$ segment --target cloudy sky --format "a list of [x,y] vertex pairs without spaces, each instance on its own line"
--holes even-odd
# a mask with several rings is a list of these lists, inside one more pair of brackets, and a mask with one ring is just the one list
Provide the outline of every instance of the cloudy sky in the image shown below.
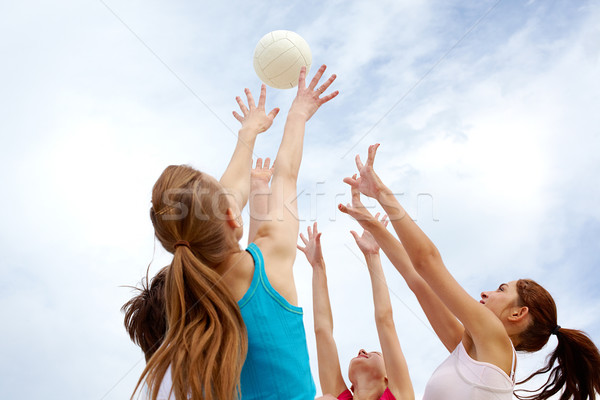
[[[238,123],[231,115],[245,86],[257,91],[261,85],[251,65],[255,43],[267,32],[278,29],[294,30],[306,39],[313,52],[313,67],[324,63],[339,77],[333,86],[341,95],[321,109],[308,124],[299,185],[302,228],[316,219],[321,226],[342,370],[360,348],[378,350],[368,275],[359,252],[348,231],[359,226],[334,208],[337,202],[349,200],[349,190],[340,180],[355,171],[354,154],[365,155],[368,144],[381,143],[375,168],[438,247],[449,269],[473,296],[521,276],[538,280],[555,296],[561,326],[582,329],[600,344],[599,246],[600,228],[600,187],[598,183],[600,138],[600,6],[593,1],[361,1],[247,2],[66,0],[5,2],[0,5],[0,86],[0,109],[2,208],[0,301],[3,327],[0,331],[0,398],[128,399],[145,363],[141,351],[128,340],[119,308],[133,293],[122,285],[137,285],[149,264],[153,274],[170,259],[155,241],[148,214],[152,184],[166,165],[188,163],[215,176],[222,174],[235,144]],[[447,355],[406,286],[386,258],[384,266],[392,294],[395,318],[418,398],[433,370]],[[274,158],[294,91],[269,89],[267,106],[283,109],[270,131],[258,138],[255,155]],[[295,269],[300,301],[303,307],[314,376],[317,381],[309,266],[299,252]],[[555,343],[552,338],[547,350],[519,357],[521,379],[538,367]]]

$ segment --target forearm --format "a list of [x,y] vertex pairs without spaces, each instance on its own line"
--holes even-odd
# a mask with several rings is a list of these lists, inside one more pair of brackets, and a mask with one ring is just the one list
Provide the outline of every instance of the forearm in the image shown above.
[[303,114],[290,111],[285,124],[283,138],[276,158],[276,162],[274,166],[274,180],[276,175],[291,177],[295,180],[297,177],[302,158],[306,118]]
[[314,322],[318,365],[320,382],[323,393],[334,393],[337,395],[343,392],[346,388],[342,375],[336,344],[333,335],[333,321],[327,285],[327,280],[324,261],[321,259],[313,264],[313,300]]
[[221,178],[220,183],[234,195],[241,210],[245,206],[248,200],[248,196],[250,191],[250,173],[252,166],[252,156],[257,134],[251,130],[242,128],[239,132],[235,149],[230,161],[224,173]]
[[371,282],[373,297],[376,323],[379,325],[380,322],[393,318],[393,313],[387,283],[383,271],[381,263],[381,259],[379,254],[366,254],[365,257],[369,272]]
[[402,243],[396,239],[383,225],[379,224],[373,226],[370,232],[393,265],[402,276],[411,290],[415,295],[420,305],[437,335],[449,351],[453,350],[461,339],[464,329],[462,325],[451,312],[424,279],[419,274],[415,269]]
[[327,283],[327,279],[324,261],[321,260],[313,266],[313,276],[312,280],[313,300],[314,329],[317,334],[332,334],[333,330],[333,321]]
[[374,224],[370,231],[373,236],[382,250],[396,269],[402,276],[409,286],[410,287],[415,282],[422,279],[414,268],[408,255],[401,242],[397,239],[381,224]]
[[389,188],[383,187],[376,198],[386,213],[398,237],[406,250],[415,269],[420,273],[419,268],[423,265],[428,263],[433,259],[441,259],[438,251],[436,247],[433,243],[411,218],[398,201]]
[[268,198],[270,194],[270,189],[268,183],[262,180],[257,180],[251,179],[251,187],[249,199],[249,229],[248,242],[251,243],[254,239],[261,223],[267,219],[268,215]]

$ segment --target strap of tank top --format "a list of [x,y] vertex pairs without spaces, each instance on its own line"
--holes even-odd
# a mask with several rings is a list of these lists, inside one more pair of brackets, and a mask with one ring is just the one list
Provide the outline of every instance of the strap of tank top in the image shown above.
[[514,384],[515,381],[516,359],[516,352],[513,346],[512,349],[512,353],[513,355],[511,367],[511,373],[510,377]]

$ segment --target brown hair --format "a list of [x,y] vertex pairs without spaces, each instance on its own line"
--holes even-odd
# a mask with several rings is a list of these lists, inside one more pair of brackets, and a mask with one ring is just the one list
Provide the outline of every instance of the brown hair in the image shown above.
[[541,374],[550,373],[543,386],[535,390],[520,390],[518,391],[532,394],[526,395],[514,394],[518,399],[536,399],[545,400],[562,390],[560,400],[576,399],[574,400],[596,399],[596,393],[600,391],[600,354],[598,349],[588,336],[583,331],[560,328],[557,323],[557,316],[556,305],[550,294],[541,286],[534,281],[526,279],[522,279],[517,282],[517,290],[523,305],[528,307],[531,318],[531,322],[527,329],[520,334],[520,343],[515,349],[519,351],[534,352],[544,347],[552,333],[557,335],[558,343],[557,348],[547,358],[546,365],[517,384],[522,384]]
[[[167,269],[165,279],[165,306],[168,330],[162,344],[148,362],[137,384],[134,396],[145,378],[151,399],[156,400],[164,374],[171,366],[172,392],[177,400],[198,399],[232,399],[239,394],[239,380],[247,349],[247,339],[245,327],[237,303],[214,269],[239,248],[236,239],[225,231],[225,216],[229,203],[221,186],[212,178],[188,166],[168,166],[154,185],[150,215],[157,238],[166,249],[174,254],[173,261]],[[187,245],[177,245],[181,241]]]
[[125,313],[124,320],[125,327],[132,341],[141,347],[147,363],[151,357],[163,341],[167,327],[165,311],[165,301],[164,290],[167,267],[161,269],[149,282],[148,275],[142,282],[142,288],[134,288],[140,292],[121,307],[121,310]]

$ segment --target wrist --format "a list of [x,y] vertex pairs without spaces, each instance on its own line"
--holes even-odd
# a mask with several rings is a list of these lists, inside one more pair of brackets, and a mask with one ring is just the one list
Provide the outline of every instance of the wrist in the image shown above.
[[264,188],[269,186],[268,184],[269,180],[265,180],[260,178],[255,178],[251,177],[251,187],[254,188]]
[[239,131],[238,134],[238,138],[243,140],[246,141],[255,140],[259,132],[257,129],[245,126],[242,126]]
[[325,272],[325,263],[323,258],[322,257],[318,259],[310,262],[311,266],[313,267],[313,271],[318,272]]
[[386,186],[382,183],[378,183],[377,185],[376,200],[379,202],[385,202],[385,201],[388,196],[394,196],[391,190]]
[[310,116],[305,112],[299,111],[301,110],[296,110],[292,107],[289,111],[288,113],[287,120],[292,120],[301,121],[305,122],[309,120]]
[[368,262],[372,261],[376,261],[380,260],[380,258],[379,249],[377,252],[373,252],[363,253],[365,257],[365,258]]

